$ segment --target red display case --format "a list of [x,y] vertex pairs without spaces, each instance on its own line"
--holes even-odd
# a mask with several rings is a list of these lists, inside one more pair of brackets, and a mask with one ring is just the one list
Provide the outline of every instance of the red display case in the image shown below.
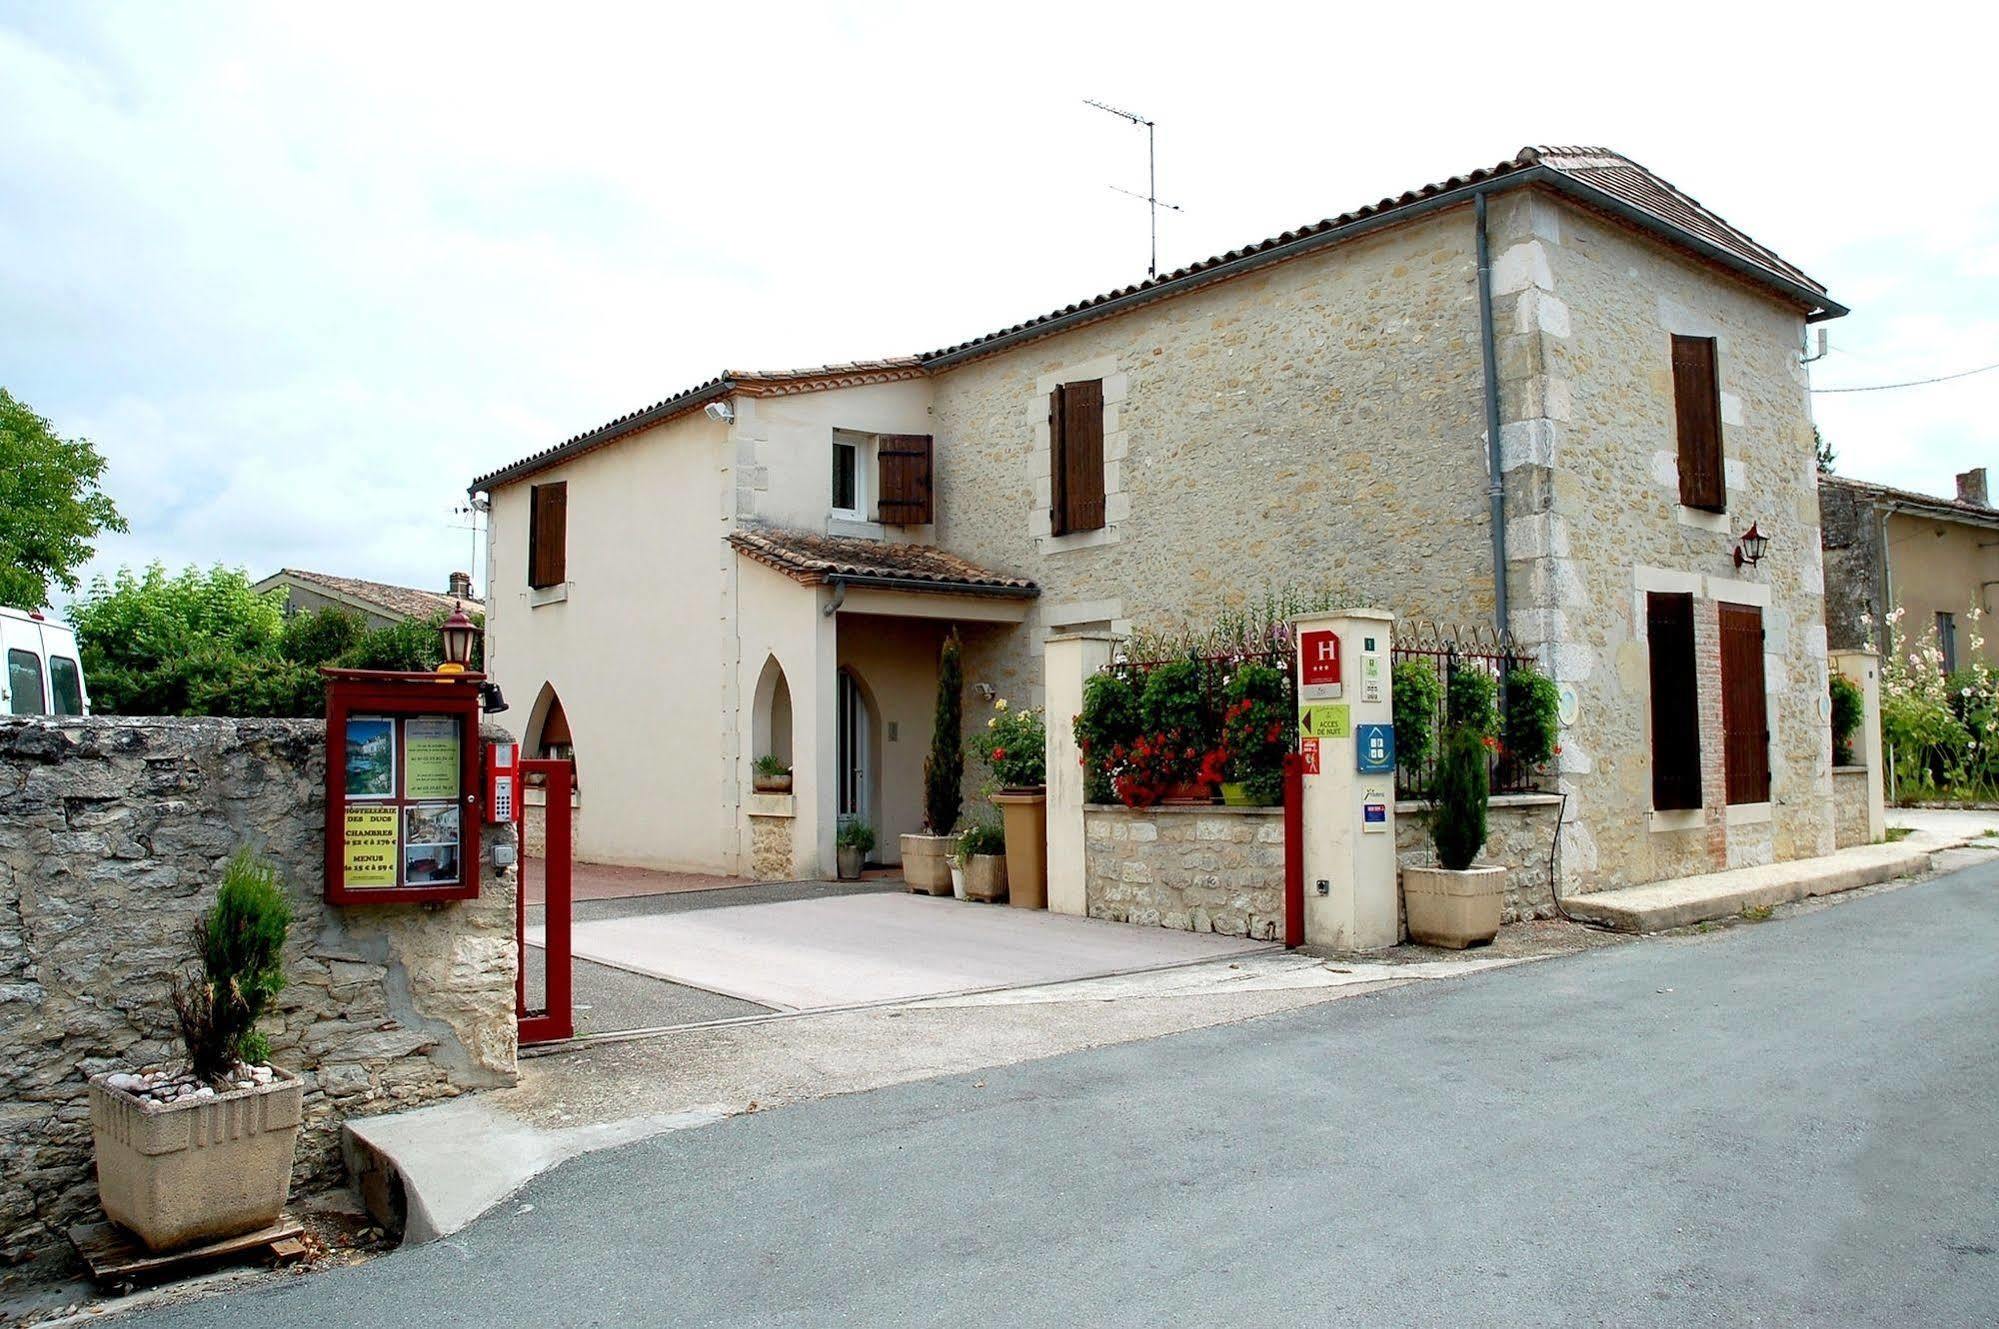
[[327,669],[327,769],[324,897],[329,903],[347,905],[459,900],[477,897],[483,805],[479,732],[481,673],[405,673]]

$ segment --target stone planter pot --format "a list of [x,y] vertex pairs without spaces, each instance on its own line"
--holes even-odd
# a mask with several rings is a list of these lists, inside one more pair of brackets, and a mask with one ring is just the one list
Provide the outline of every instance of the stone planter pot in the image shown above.
[[240,1235],[276,1223],[287,1200],[302,1109],[303,1085],[297,1075],[277,1070],[271,1084],[163,1105],[143,1105],[136,1096],[103,1083],[107,1076],[93,1077],[89,1091],[100,1201],[106,1214],[154,1252]]
[[1009,855],[971,855],[964,867],[964,898],[974,901],[995,903],[1007,900],[1009,895]]
[[838,878],[842,880],[856,880],[860,877],[864,863],[865,853],[858,846],[836,846],[836,867]]
[[1007,851],[1004,892],[1009,904],[1017,907],[1039,909],[1046,907],[1046,795],[1044,789],[1002,791],[993,795],[990,801],[1001,810]]
[[951,894],[950,857],[956,837],[918,834],[902,834],[900,838],[902,865],[906,887],[910,892],[938,896]]
[[1501,924],[1507,868],[1500,866],[1475,866],[1459,872],[1439,867],[1407,867],[1402,870],[1402,888],[1410,939],[1425,944],[1460,949],[1494,940]]
[[789,773],[778,775],[770,775],[759,773],[753,773],[752,778],[753,791],[761,793],[790,793],[793,787],[793,775]]

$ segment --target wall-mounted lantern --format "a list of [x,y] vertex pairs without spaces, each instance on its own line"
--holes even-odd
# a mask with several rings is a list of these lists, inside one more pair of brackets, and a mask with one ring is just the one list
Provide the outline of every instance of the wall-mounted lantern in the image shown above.
[[1733,557],[1735,566],[1739,569],[1745,565],[1757,565],[1767,549],[1768,537],[1762,534],[1757,524],[1753,522],[1751,527],[1744,533],[1734,551]]
[[464,612],[462,605],[458,605],[442,625],[440,631],[442,641],[443,661],[437,671],[442,673],[462,673],[469,667],[480,630]]

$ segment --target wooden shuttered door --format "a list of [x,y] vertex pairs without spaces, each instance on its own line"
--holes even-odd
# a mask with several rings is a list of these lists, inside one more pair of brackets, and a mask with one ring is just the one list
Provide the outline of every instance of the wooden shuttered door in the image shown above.
[[885,524],[910,525],[928,524],[934,520],[933,439],[928,435],[880,435],[877,441],[878,480],[878,520]]
[[1726,507],[1716,347],[1714,338],[1673,336],[1672,349],[1681,501],[1684,505],[1720,512]]
[[1653,593],[1647,598],[1648,640],[1650,655],[1653,803],[1656,810],[1694,809],[1701,806],[1700,731],[1693,623],[1693,600],[1691,594]]
[[566,579],[566,481],[532,487],[530,492],[529,585],[537,589],[561,585]]
[[1105,526],[1103,425],[1103,387],[1101,379],[1059,385],[1050,396],[1051,474],[1051,531],[1055,536],[1100,529]]
[[1764,638],[1761,609],[1755,606],[1721,603],[1719,609],[1723,733],[1726,768],[1726,797],[1729,804],[1764,803],[1770,798],[1769,736],[1765,675]]

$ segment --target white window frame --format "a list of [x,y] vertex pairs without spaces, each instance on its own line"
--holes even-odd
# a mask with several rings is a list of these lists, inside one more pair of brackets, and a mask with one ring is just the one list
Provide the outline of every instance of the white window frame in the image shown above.
[[875,435],[835,428],[831,440],[835,457],[839,448],[844,446],[853,448],[855,461],[854,508],[842,508],[833,503],[830,465],[827,473],[829,482],[829,511],[835,519],[858,522],[873,521],[873,486],[870,482],[870,472],[875,452]]

